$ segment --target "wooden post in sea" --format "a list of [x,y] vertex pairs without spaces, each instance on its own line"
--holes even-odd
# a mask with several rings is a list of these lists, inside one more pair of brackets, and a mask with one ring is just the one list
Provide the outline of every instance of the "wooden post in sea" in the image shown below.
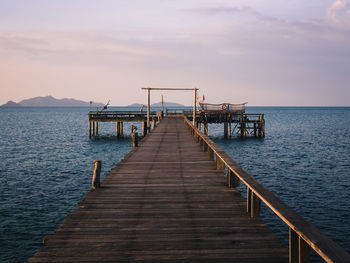
[[254,136],[257,137],[258,137],[257,128],[257,121],[254,121]]
[[242,115],[241,124],[241,128],[240,126],[241,130],[241,137],[243,137],[243,139],[246,135],[246,116],[244,112]]
[[96,135],[98,135],[98,121],[96,121]]
[[120,136],[119,131],[120,133],[120,123],[118,120],[116,123],[116,136],[119,137]]
[[121,135],[119,136],[123,136],[123,123],[121,120],[120,124],[119,128],[120,128],[119,134]]
[[92,136],[95,136],[95,121],[93,121],[92,124]]
[[261,137],[261,138],[265,136],[265,127],[264,122],[265,124],[264,118],[264,114],[260,114],[259,121],[258,136]]
[[147,122],[143,122],[142,128],[143,132],[143,136],[146,136],[147,134]]
[[101,164],[101,160],[95,160],[94,163],[93,175],[92,182],[92,189],[100,188],[100,180]]
[[133,125],[131,127],[132,143],[132,148],[138,147],[138,138],[137,127]]
[[89,136],[91,139],[92,132],[91,129],[92,129],[91,125],[92,127],[91,121],[89,121]]
[[231,121],[229,121],[228,126],[228,136],[231,138],[232,133],[231,128]]
[[228,123],[226,120],[224,123],[224,138],[227,139],[228,137]]

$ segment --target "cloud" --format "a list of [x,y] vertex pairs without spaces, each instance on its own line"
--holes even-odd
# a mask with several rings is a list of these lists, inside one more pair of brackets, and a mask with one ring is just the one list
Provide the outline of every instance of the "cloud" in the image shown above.
[[329,22],[336,26],[341,27],[350,27],[350,6],[347,2],[346,0],[335,0],[329,7],[327,10],[327,18]]
[[221,14],[242,15],[248,15],[252,17],[261,21],[266,21],[281,22],[284,20],[269,16],[265,15],[252,8],[248,6],[238,7],[231,7],[225,6],[227,7],[217,7],[197,8],[185,9],[185,11],[191,12],[200,15],[212,16]]

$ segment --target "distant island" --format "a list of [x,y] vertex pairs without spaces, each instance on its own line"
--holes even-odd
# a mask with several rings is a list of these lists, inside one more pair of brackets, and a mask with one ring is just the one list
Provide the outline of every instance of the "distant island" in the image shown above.
[[[164,102],[164,107],[186,107],[182,104],[171,102]],[[148,106],[145,104],[136,103],[128,105],[128,107],[142,107],[143,105]],[[158,103],[151,104],[151,107],[161,107],[161,102],[156,102]]]
[[[0,107],[85,107],[90,106],[90,102],[87,102],[80,100],[73,99],[69,98],[57,99],[51,96],[47,96],[45,97],[36,97],[28,99],[23,100],[17,103],[12,101],[9,101],[5,104]],[[97,107],[104,106],[104,104],[102,103],[92,102],[92,106]]]

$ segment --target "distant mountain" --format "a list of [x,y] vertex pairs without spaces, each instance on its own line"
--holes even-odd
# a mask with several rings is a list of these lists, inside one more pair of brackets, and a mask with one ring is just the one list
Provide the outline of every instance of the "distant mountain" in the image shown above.
[[[183,105],[178,103],[170,102],[164,102],[164,107],[186,107]],[[135,104],[128,105],[128,107],[142,107],[142,105],[145,105],[147,108],[147,104],[133,103]],[[158,103],[151,104],[151,107],[161,107],[161,102],[156,102]]]
[[[186,107],[182,104],[171,102],[164,102],[164,107]],[[158,102],[153,104],[150,106],[157,107],[161,107],[161,102]]]
[[[90,103],[85,101],[67,98],[61,99],[57,99],[51,96],[47,96],[45,97],[37,97],[23,100],[17,103],[10,101],[3,105],[1,106],[4,107],[14,107],[18,106],[31,107],[83,107],[90,106]],[[105,105],[103,103],[99,103],[93,102],[92,106],[97,107]]]
[[21,107],[21,105],[12,101],[9,101],[5,104],[1,106],[3,107]]
[[135,103],[133,104],[131,104],[126,107],[142,107],[143,105],[144,104]]

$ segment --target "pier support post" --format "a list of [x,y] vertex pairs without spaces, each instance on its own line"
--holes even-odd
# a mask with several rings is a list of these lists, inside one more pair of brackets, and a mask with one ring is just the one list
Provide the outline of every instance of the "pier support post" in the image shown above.
[[116,123],[116,136],[119,137],[120,135],[120,123],[118,120]]
[[224,138],[227,139],[228,137],[228,122],[225,121],[224,124]]
[[132,125],[131,127],[132,143],[132,148],[138,147],[138,135],[136,126]]
[[146,136],[147,134],[147,122],[143,122],[142,129],[143,127],[143,136]]
[[93,120],[92,125],[92,136],[95,136],[95,123]]
[[263,137],[265,136],[265,125],[264,114],[261,114],[259,118],[258,134],[258,136],[262,138]]
[[123,136],[123,123],[121,120],[120,124],[119,128],[120,128],[119,132],[120,136]]
[[95,160],[94,163],[93,175],[92,182],[92,189],[100,188],[100,180],[101,164],[101,160]]
[[153,130],[156,126],[156,122],[157,123],[156,119],[153,119],[153,123],[152,128]]
[[228,135],[230,139],[231,137],[232,132],[231,129],[231,122],[229,122],[228,125]]
[[241,137],[243,137],[243,139],[246,135],[246,117],[245,113],[243,113],[241,123]]
[[258,137],[257,128],[257,121],[255,121],[254,124],[254,136],[257,137]]
[[98,121],[96,121],[96,135],[98,135]]
[[91,128],[92,130],[92,125],[90,120],[89,122],[89,137],[91,138],[92,133]]

